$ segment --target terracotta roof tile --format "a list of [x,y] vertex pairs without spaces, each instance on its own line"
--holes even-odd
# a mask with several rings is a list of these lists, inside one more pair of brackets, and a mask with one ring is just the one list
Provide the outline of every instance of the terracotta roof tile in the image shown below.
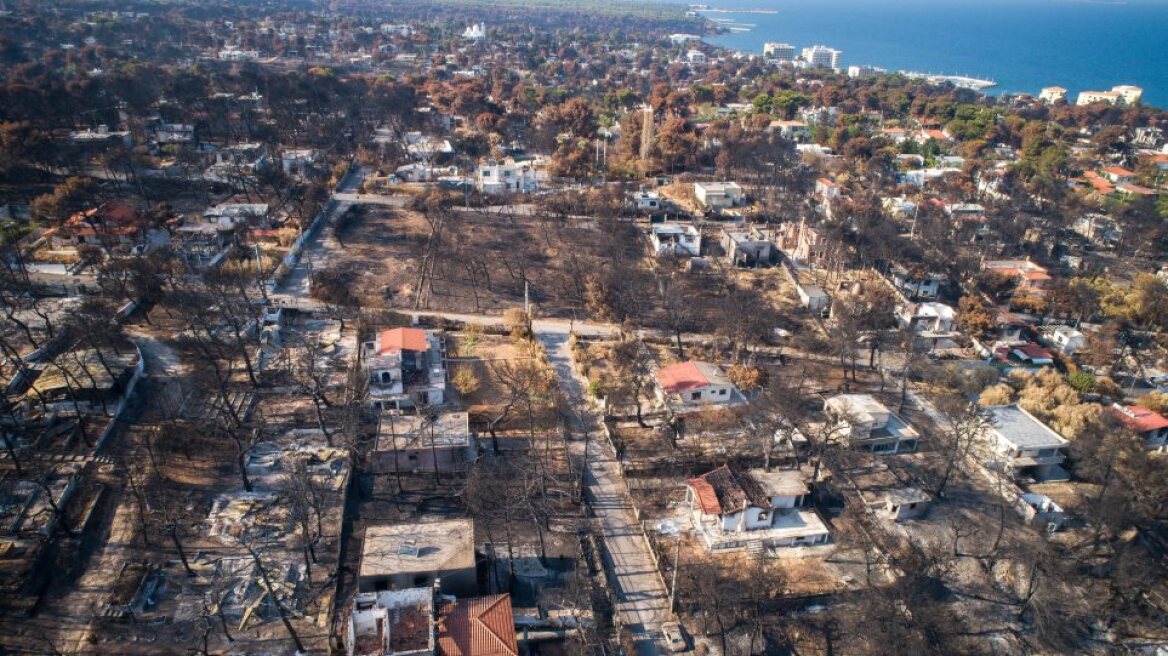
[[677,394],[704,387],[711,383],[694,362],[690,361],[661,368],[657,372],[657,379],[663,390],[669,394]]
[[378,350],[379,354],[405,350],[412,351],[427,351],[427,343],[425,331],[417,328],[397,328],[380,332]]
[[1168,419],[1144,406],[1134,405],[1118,407],[1114,406],[1109,409],[1119,420],[1131,429],[1137,432],[1144,432],[1168,428]]
[[439,610],[438,629],[438,656],[518,656],[518,651],[510,594],[501,594],[442,603]]

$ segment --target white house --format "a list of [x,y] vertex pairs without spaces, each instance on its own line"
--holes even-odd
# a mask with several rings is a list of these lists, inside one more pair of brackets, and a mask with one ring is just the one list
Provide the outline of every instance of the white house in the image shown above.
[[911,298],[918,298],[924,300],[932,300],[939,296],[941,286],[947,278],[944,274],[910,271],[904,267],[897,265],[892,267],[891,278],[894,285],[903,293]]
[[638,210],[659,210],[663,206],[659,193],[642,189],[630,195],[631,201],[634,207]]
[[654,255],[658,257],[674,256],[683,257],[699,257],[701,252],[701,233],[694,225],[673,223],[662,223],[651,226],[650,233],[650,239]]
[[518,163],[511,159],[501,162],[492,160],[477,170],[475,177],[475,188],[482,193],[526,193],[538,190],[540,181],[546,177],[532,165],[524,163]]
[[485,23],[480,23],[476,24],[472,24],[465,29],[462,35],[464,39],[471,40],[481,40],[486,38],[486,32]]
[[777,470],[769,472],[759,469],[741,473],[725,465],[687,482],[687,499],[693,524],[708,550],[718,552],[745,550],[759,553],[769,548],[819,545],[828,542],[829,532],[815,511],[803,505],[810,491],[803,474],[796,470]]
[[300,175],[307,176],[311,175],[319,157],[319,153],[314,149],[286,149],[281,154],[281,164],[285,173],[291,175]]
[[743,189],[735,182],[696,182],[694,186],[695,198],[704,208],[715,209],[732,207],[742,204],[744,197]]
[[382,410],[408,408],[420,405],[431,407],[442,405],[445,401],[446,373],[444,343],[437,331],[414,328],[396,328],[380,332],[374,341],[364,342],[363,353],[364,366],[369,376],[369,400],[373,407]]
[[1064,450],[1070,443],[1016,404],[992,406],[986,408],[991,424],[987,431],[992,452],[990,465],[1005,471],[1015,478],[1032,477],[1038,480],[1065,480],[1068,476],[1061,466],[1065,459]]
[[155,139],[159,144],[192,143],[195,141],[195,129],[194,125],[186,124],[169,124],[163,123],[154,128]]
[[686,61],[691,64],[706,64],[708,59],[706,54],[700,50],[692,49],[686,53]]
[[796,286],[801,305],[811,311],[819,311],[829,306],[831,301],[830,297],[823,289],[816,285],[800,283]]
[[1088,213],[1076,219],[1072,225],[1072,230],[1085,238],[1098,245],[1113,245],[1122,239],[1123,231],[1116,221],[1107,216],[1094,213]]
[[755,266],[769,264],[774,250],[773,245],[767,235],[753,227],[747,227],[738,229],[724,228],[722,246],[726,253],[727,260],[734,266]]
[[916,451],[920,435],[901,418],[869,394],[841,394],[826,400],[824,410],[851,445],[862,450],[878,454],[892,454]]
[[1045,345],[1055,349],[1066,355],[1071,355],[1084,346],[1086,336],[1080,331],[1064,324],[1047,329],[1040,329],[1040,335]]
[[945,304],[937,302],[924,302],[920,303],[909,303],[901,307],[898,316],[898,321],[902,327],[908,328],[917,333],[950,333],[954,331],[956,313],[953,308]]
[[715,364],[698,361],[689,361],[658,369],[655,374],[658,397],[662,402],[685,406],[704,405],[727,405],[742,402],[742,396],[721,367]]

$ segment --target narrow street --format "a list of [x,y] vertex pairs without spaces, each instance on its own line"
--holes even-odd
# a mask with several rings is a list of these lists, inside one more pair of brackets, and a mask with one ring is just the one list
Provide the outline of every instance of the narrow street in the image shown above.
[[586,385],[573,368],[568,333],[544,330],[537,324],[535,328],[537,336],[546,349],[562,389],[578,412],[578,431],[586,436],[587,447],[582,443],[575,444],[576,455],[582,457],[586,447],[589,453],[588,468],[585,477],[585,499],[599,523],[613,578],[616,582],[617,606],[620,622],[634,636],[639,656],[655,656],[663,651],[657,643],[662,624],[670,620],[668,595],[658,575],[650,550],[633,513],[632,501],[616,462],[615,455],[605,440],[599,438],[599,419],[586,399]]

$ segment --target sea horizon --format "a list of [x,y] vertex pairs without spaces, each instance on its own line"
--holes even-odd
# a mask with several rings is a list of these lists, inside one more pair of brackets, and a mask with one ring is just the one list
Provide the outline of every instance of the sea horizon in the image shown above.
[[[761,54],[764,42],[785,42],[801,48],[819,43],[842,51],[841,68],[857,65],[995,80],[998,86],[982,91],[991,95],[1014,93],[1038,94],[1043,87],[1058,86],[1068,89],[1068,101],[1073,103],[1081,90],[1106,90],[1117,85],[1135,85],[1144,89],[1143,104],[1168,108],[1168,54],[1163,26],[1168,24],[1168,0],[1126,0],[1119,2],[1084,0],[958,0],[942,3],[929,0],[887,0],[878,4],[859,0],[711,0],[701,3],[721,12],[701,14],[723,26],[740,25],[744,29],[707,37],[704,42],[732,50]],[[775,13],[723,12],[728,9],[771,10]]]

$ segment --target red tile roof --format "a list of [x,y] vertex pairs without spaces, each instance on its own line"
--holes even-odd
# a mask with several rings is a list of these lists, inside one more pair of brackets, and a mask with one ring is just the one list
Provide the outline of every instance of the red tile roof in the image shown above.
[[694,491],[699,506],[704,514],[716,515],[738,512],[748,505],[767,506],[769,501],[764,491],[757,481],[747,473],[736,472],[727,464],[686,482]]
[[668,394],[678,394],[708,386],[711,382],[692,361],[677,364],[659,369],[657,373],[657,379],[663,390]]
[[1119,420],[1132,430],[1139,433],[1168,428],[1168,419],[1157,413],[1143,406],[1137,405],[1119,407],[1113,406],[1109,409]]
[[501,594],[442,603],[439,609],[438,628],[438,656],[518,656],[518,650],[510,594]]
[[416,328],[396,328],[381,332],[379,337],[378,352],[382,354],[406,350],[411,351],[427,351],[426,335],[424,330]]
[[1104,172],[1111,175],[1118,176],[1130,177],[1135,175],[1133,172],[1121,167],[1115,166],[1104,168]]

